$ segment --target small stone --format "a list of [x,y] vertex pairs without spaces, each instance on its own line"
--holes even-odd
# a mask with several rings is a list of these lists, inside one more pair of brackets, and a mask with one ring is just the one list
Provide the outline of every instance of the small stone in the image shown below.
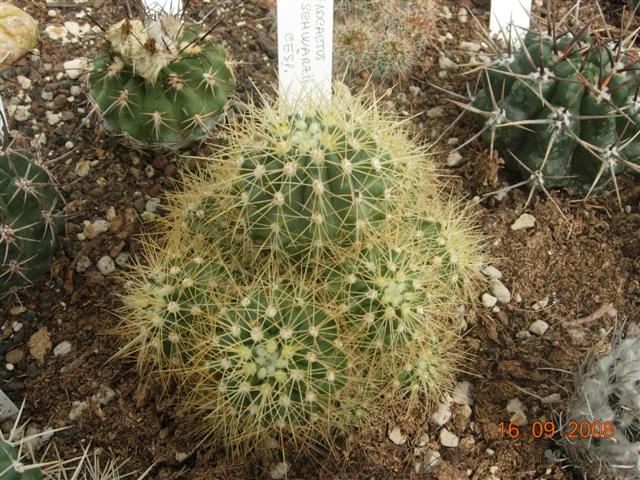
[[23,306],[23,305],[19,305],[17,306],[11,307],[10,312],[9,310],[10,315],[15,316],[21,315],[23,313],[27,311],[26,307]]
[[145,211],[151,213],[155,213],[157,209],[157,207],[159,203],[159,199],[155,198],[148,200],[145,205]]
[[45,32],[50,39],[55,40],[62,40],[66,39],[67,31],[65,27],[60,25],[50,25],[45,28]]
[[446,56],[443,55],[439,57],[438,64],[440,69],[444,70],[449,69],[453,67],[455,67],[456,64],[451,59]]
[[[31,110],[30,106],[23,105],[19,105],[12,109],[10,105],[7,109],[10,115],[12,115],[15,120],[19,122],[23,122],[27,120],[31,117]],[[12,112],[13,109],[13,114]]]
[[466,9],[465,8],[461,8],[458,13],[458,19],[460,22],[461,23],[467,23],[468,17],[468,13]]
[[5,365],[5,369],[8,371],[13,371],[15,368],[14,364],[10,363],[6,363]]
[[101,386],[97,392],[96,392],[95,396],[98,401],[102,406],[106,406],[115,396],[115,391],[107,386]]
[[549,303],[549,297],[546,297],[536,302],[532,305],[532,309],[536,311],[543,309],[547,307]]
[[88,70],[88,59],[84,57],[80,57],[64,62],[63,67],[66,74],[71,80],[76,79]]
[[72,401],[72,408],[68,416],[70,421],[74,421],[81,417],[84,411],[89,407],[89,403],[86,400],[82,401]]
[[509,400],[507,404],[506,409],[508,413],[514,413],[516,412],[524,409],[523,405],[520,399],[516,397]]
[[529,332],[530,332],[535,335],[540,336],[544,335],[544,333],[548,330],[549,326],[549,324],[542,320],[536,320],[536,321],[532,323],[529,327]]
[[462,405],[473,405],[474,403],[470,393],[471,393],[472,386],[470,382],[464,381],[457,384],[453,391],[452,396],[452,400],[455,404]]
[[446,161],[447,166],[451,167],[455,167],[459,165],[464,157],[457,151],[454,151],[449,154]]
[[450,407],[445,403],[440,403],[437,409],[432,414],[430,418],[431,422],[435,425],[439,427],[444,425],[451,419],[452,413]]
[[429,437],[428,434],[424,433],[418,439],[416,443],[418,447],[422,447],[426,446],[429,441]]
[[521,410],[519,410],[513,414],[510,418],[510,422],[513,422],[518,424],[519,425],[526,425],[528,421],[526,414]]
[[68,140],[65,144],[65,148],[68,150],[70,150],[74,148],[75,144],[73,142],[69,141]]
[[286,479],[288,472],[290,468],[289,464],[285,462],[280,462],[272,468],[269,474],[270,478],[274,480],[279,480]]
[[56,356],[63,356],[68,354],[72,349],[72,344],[68,341],[64,341],[56,345],[56,346],[53,351],[55,357]]
[[114,272],[116,268],[114,261],[110,256],[104,256],[98,260],[97,265],[98,270],[104,275],[107,275]]
[[473,52],[477,52],[481,50],[482,46],[478,43],[474,42],[463,41],[460,43],[460,47],[465,50]]
[[96,237],[100,234],[108,231],[109,227],[109,223],[103,219],[99,219],[84,227],[83,232],[88,239],[92,239]]
[[90,162],[82,160],[83,161],[78,162],[75,167],[75,173],[77,176],[82,178],[87,176],[90,172],[91,167]]
[[22,75],[18,75],[16,79],[20,85],[22,89],[27,90],[31,89],[32,82],[30,79]]
[[189,459],[189,454],[185,452],[176,451],[175,456],[176,460],[179,464],[180,463],[184,462],[188,457]]
[[129,263],[129,253],[125,252],[122,252],[117,255],[115,259],[115,263],[119,266],[123,268],[127,267]]
[[37,45],[38,39],[38,24],[36,20],[22,9],[4,2],[0,3],[2,10],[0,42],[0,61],[5,65],[10,64],[33,49]]
[[445,115],[444,108],[440,106],[429,109],[427,112],[427,117],[432,119],[436,118],[440,118],[444,116]]
[[60,122],[62,118],[62,114],[56,114],[50,111],[46,111],[45,115],[47,119],[47,123],[52,126],[54,126]]
[[405,444],[407,440],[407,439],[406,435],[402,434],[402,433],[399,427],[394,427],[388,434],[389,439],[396,445],[400,446]]
[[70,87],[70,92],[72,96],[77,97],[82,93],[82,88],[76,85],[74,85]]
[[117,216],[117,214],[115,208],[116,207],[111,206],[107,209],[106,214],[106,220],[110,222],[114,220]]
[[495,278],[492,278],[489,283],[489,289],[492,295],[496,297],[499,302],[505,304],[509,303],[511,299],[511,294],[507,287],[499,280]]
[[488,293],[484,293],[481,298],[482,298],[482,303],[484,307],[488,308],[492,308],[496,305],[497,301],[497,298],[493,296]]
[[455,146],[455,145],[459,144],[459,138],[457,137],[452,137],[447,140],[447,145],[451,146]]
[[441,10],[441,14],[444,20],[450,20],[453,16],[452,12],[451,11],[447,6],[443,6]]
[[561,395],[557,393],[554,393],[542,398],[541,402],[544,404],[548,404],[559,403],[561,400]]
[[516,338],[522,340],[526,339],[531,338],[531,333],[525,330],[521,330],[523,331],[519,331],[516,335]]
[[429,450],[425,453],[424,458],[426,468],[432,468],[438,465],[442,460],[441,461],[441,456],[439,452],[435,450]]
[[525,213],[520,216],[511,226],[511,230],[520,230],[534,227],[536,220],[531,214]]
[[13,364],[17,364],[21,362],[24,357],[24,351],[20,348],[15,348],[6,353],[5,358],[6,362]]
[[414,97],[416,97],[422,92],[421,88],[417,86],[412,85],[408,87],[410,92]]
[[486,276],[487,278],[492,279],[496,279],[500,280],[502,277],[502,272],[495,267],[490,265],[488,265],[482,269],[482,274]]
[[440,432],[440,442],[443,446],[447,447],[452,448],[458,447],[459,443],[459,439],[456,435],[444,427]]
[[77,260],[75,270],[79,273],[83,273],[87,271],[91,265],[91,260],[85,255],[83,255]]
[[54,97],[53,93],[52,92],[44,91],[40,93],[42,94],[41,95],[42,99],[46,101],[52,101]]
[[470,418],[472,414],[472,410],[470,406],[468,405],[463,405],[459,408],[458,412],[462,418],[466,419]]

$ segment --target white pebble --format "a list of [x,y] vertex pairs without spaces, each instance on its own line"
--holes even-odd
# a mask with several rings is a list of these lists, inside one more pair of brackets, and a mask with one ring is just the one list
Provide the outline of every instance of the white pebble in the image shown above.
[[114,261],[110,256],[104,256],[98,260],[97,265],[98,270],[103,274],[107,275],[114,272],[116,268]]
[[75,167],[75,174],[80,177],[85,177],[89,174],[91,167],[90,162],[86,161],[82,161],[78,162]]
[[440,442],[443,446],[447,447],[452,448],[458,447],[459,443],[459,439],[456,435],[444,427],[440,432]]
[[544,335],[544,333],[548,330],[549,326],[545,321],[541,320],[537,320],[531,324],[528,331],[535,335],[540,336]]
[[109,225],[107,221],[103,219],[99,219],[94,221],[94,222],[90,224],[85,226],[83,232],[88,239],[92,239],[96,237],[100,234],[108,231]]
[[439,68],[443,70],[451,68],[455,66],[456,64],[451,59],[446,56],[442,55],[441,57],[440,55],[438,62]]
[[514,413],[520,410],[524,410],[523,405],[520,399],[516,397],[509,400],[507,404],[506,409],[508,413]]
[[18,106],[9,106],[8,109],[10,116],[13,109],[13,117],[16,121],[21,122],[28,120],[31,116],[31,110],[29,106],[23,105]]
[[457,151],[454,151],[449,154],[446,161],[447,166],[451,167],[455,167],[459,165],[464,157]]
[[516,412],[510,417],[510,422],[513,422],[518,424],[519,425],[526,425],[528,421],[526,414],[521,410],[520,410]]
[[430,118],[439,118],[444,116],[445,112],[444,113],[444,108],[440,106],[429,109],[427,112],[427,117]]
[[120,252],[115,259],[115,263],[119,266],[124,268],[128,265],[129,261],[129,254],[126,252]]
[[31,88],[32,82],[30,79],[22,75],[17,76],[17,80],[21,87],[25,90],[27,90]]
[[72,344],[68,341],[64,341],[60,343],[53,349],[54,356],[63,356],[69,353],[72,349]]
[[511,226],[512,231],[519,230],[531,228],[535,226],[536,219],[531,214],[525,213],[520,216]]
[[482,270],[483,275],[490,279],[496,279],[500,280],[502,277],[502,272],[495,267],[490,265],[486,266]]
[[482,303],[484,307],[488,308],[492,308],[496,305],[497,301],[497,298],[488,293],[484,293],[482,296]]
[[73,142],[69,141],[68,140],[65,144],[65,148],[68,150],[70,150],[74,148],[75,144]]
[[70,87],[70,92],[74,97],[78,97],[82,92],[82,90],[79,86],[75,85],[74,85]]
[[80,57],[64,62],[63,67],[66,74],[70,79],[76,79],[81,76],[84,72],[88,70],[88,59],[84,57]]
[[62,113],[56,114],[50,111],[47,111],[46,114],[47,121],[49,125],[54,126],[60,122],[62,117]]
[[465,50],[473,52],[477,52],[481,50],[481,48],[482,48],[480,44],[475,42],[462,41],[460,44],[460,47]]
[[461,8],[459,11],[458,16],[458,20],[462,23],[467,23],[468,17],[468,13],[466,9],[465,8]]
[[440,403],[436,411],[431,415],[430,419],[433,424],[439,427],[443,426],[451,419],[452,413],[450,407],[445,403]]
[[492,278],[489,283],[489,288],[492,295],[496,297],[499,302],[505,304],[510,302],[511,298],[511,294],[507,287],[499,280],[495,278]]
[[543,309],[547,307],[549,303],[549,297],[546,297],[536,302],[532,305],[532,309],[536,311]]
[[542,398],[541,402],[544,404],[548,404],[557,403],[561,401],[561,395],[558,393],[554,393]]
[[452,401],[459,405],[473,405],[473,400],[471,397],[471,391],[472,387],[471,383],[467,381],[464,381],[457,384],[453,391],[452,396]]
[[401,446],[399,445],[403,445],[406,443],[407,439],[406,435],[402,434],[402,433],[399,427],[395,427],[389,432],[388,436],[391,441],[396,445]]
[[74,401],[72,404],[72,408],[69,414],[69,420],[74,421],[78,419],[82,414],[89,406],[89,402],[85,400],[83,401]]

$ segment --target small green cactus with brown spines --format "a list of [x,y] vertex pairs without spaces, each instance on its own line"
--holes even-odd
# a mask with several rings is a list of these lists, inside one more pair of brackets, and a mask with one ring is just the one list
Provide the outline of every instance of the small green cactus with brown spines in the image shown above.
[[10,148],[0,153],[0,294],[19,285],[30,283],[49,270],[58,244],[58,236],[62,223],[60,212],[62,201],[49,173],[25,153]]
[[124,138],[135,147],[142,149],[179,149],[193,141],[204,139],[218,121],[234,83],[231,65],[222,46],[207,39],[198,26],[187,24],[178,16],[164,14],[157,17],[147,17],[142,20],[123,20],[106,30],[106,45],[93,64],[89,80],[93,102],[102,118],[106,129]]

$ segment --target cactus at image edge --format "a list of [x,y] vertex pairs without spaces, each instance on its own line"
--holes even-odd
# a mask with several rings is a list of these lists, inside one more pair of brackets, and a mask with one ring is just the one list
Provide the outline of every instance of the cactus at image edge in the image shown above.
[[568,406],[563,423],[576,422],[579,426],[583,421],[591,425],[609,423],[613,428],[604,426],[599,438],[578,436],[574,439],[563,437],[562,443],[572,463],[584,473],[587,478],[612,480],[635,479],[640,478],[640,337],[631,337],[621,341],[607,354],[598,359],[590,365],[583,374],[577,376],[574,395]]
[[226,101],[234,86],[233,74],[223,46],[207,39],[198,26],[187,24],[177,16],[162,15],[156,18],[148,17],[142,20],[123,20],[109,28],[106,33],[106,44],[93,63],[89,81],[92,99],[103,119],[106,129],[124,137],[139,149],[178,149],[207,136],[222,114]]
[[528,185],[532,190],[563,187],[583,196],[600,192],[619,173],[625,171],[640,171],[640,72],[638,50],[626,41],[605,37],[592,39],[584,29],[577,33],[568,32],[557,36],[538,31],[528,31],[520,48],[511,55],[499,54],[496,61],[483,66],[481,76],[483,86],[470,105],[463,105],[482,127],[481,135],[486,144],[497,151],[504,160],[507,168],[519,178],[518,186]]
[[4,152],[0,152],[0,293],[16,286],[31,282],[49,270],[58,242],[58,235],[62,222],[59,210],[61,199],[48,172],[25,154],[9,148]]

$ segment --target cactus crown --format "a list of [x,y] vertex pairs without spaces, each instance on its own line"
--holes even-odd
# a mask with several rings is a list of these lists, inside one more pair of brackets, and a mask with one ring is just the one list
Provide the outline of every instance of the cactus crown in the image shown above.
[[107,30],[105,47],[93,64],[89,80],[92,98],[104,122],[106,129],[124,137],[128,142],[141,149],[179,149],[192,141],[204,138],[217,122],[234,84],[232,69],[223,47],[209,40],[196,25],[185,24],[178,16],[162,15],[141,20],[123,20]]
[[483,129],[468,142],[479,136],[504,158],[507,168],[519,177],[520,182],[514,186],[530,186],[532,193],[538,189],[547,193],[551,187],[565,187],[585,197],[600,191],[619,173],[625,171],[640,171],[640,144],[638,140],[638,92],[640,88],[640,70],[637,65],[638,51],[632,44],[632,38],[590,35],[587,28],[575,32],[571,30],[561,34],[551,15],[549,30],[543,31],[534,28],[518,39],[520,45],[504,54],[493,41],[496,56],[492,63],[481,67],[482,88],[468,105],[455,102],[469,111]]
[[0,292],[21,284],[31,282],[49,269],[58,241],[57,235],[62,222],[59,209],[62,202],[48,172],[24,154],[11,149],[0,153]]

